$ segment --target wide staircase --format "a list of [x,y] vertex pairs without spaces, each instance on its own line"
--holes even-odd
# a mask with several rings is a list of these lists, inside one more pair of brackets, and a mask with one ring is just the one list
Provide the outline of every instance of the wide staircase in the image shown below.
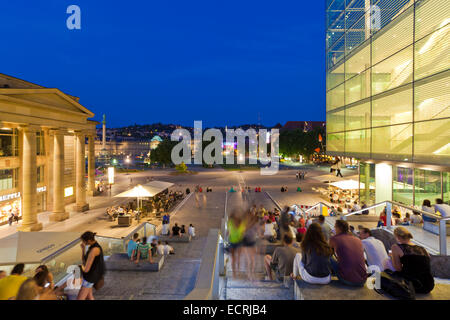
[[227,276],[224,280],[223,290],[221,294],[221,300],[294,300],[294,293],[293,282],[289,288],[286,288],[283,282],[271,281],[265,281],[264,261],[263,263],[264,255],[260,254],[257,254],[255,264],[255,280],[249,280],[247,262],[244,253],[241,257],[240,269],[236,273],[236,277],[233,277],[233,274],[231,266],[231,257],[226,254],[226,272]]

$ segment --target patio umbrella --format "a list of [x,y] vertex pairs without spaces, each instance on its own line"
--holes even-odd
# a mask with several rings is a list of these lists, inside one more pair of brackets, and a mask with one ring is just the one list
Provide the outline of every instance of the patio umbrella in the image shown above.
[[130,189],[115,196],[116,197],[136,197],[138,202],[138,208],[140,208],[139,201],[141,198],[145,198],[152,197],[163,191],[173,185],[173,183],[171,183],[160,181],[153,181],[144,185],[138,185]]

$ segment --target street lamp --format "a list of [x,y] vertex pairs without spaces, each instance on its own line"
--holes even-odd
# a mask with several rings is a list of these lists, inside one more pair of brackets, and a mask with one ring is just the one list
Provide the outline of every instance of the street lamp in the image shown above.
[[113,167],[108,167],[108,181],[110,192],[110,196],[111,198],[112,188],[112,184],[114,184],[114,180],[115,168]]

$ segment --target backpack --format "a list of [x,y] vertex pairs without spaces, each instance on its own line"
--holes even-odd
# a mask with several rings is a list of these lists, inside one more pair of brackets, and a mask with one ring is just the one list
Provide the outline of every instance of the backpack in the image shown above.
[[390,270],[386,270],[380,273],[381,290],[375,289],[376,292],[380,294],[386,293],[390,295],[395,298],[402,300],[415,300],[415,290],[412,282],[404,278],[397,273]]

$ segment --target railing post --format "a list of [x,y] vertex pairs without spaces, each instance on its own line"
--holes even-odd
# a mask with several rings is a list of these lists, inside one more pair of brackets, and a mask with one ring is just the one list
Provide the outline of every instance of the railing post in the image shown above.
[[147,237],[146,228],[146,222],[144,225],[144,236]]
[[224,245],[223,238],[221,238],[219,244],[219,274],[220,276],[224,276],[226,275],[224,263]]
[[392,204],[390,202],[386,202],[386,227],[390,229],[392,226],[391,221],[392,223]]
[[319,216],[322,215],[322,206],[323,206],[321,202],[319,204]]
[[446,226],[446,220],[440,220],[439,223],[439,247],[440,255],[447,255],[447,245]]

